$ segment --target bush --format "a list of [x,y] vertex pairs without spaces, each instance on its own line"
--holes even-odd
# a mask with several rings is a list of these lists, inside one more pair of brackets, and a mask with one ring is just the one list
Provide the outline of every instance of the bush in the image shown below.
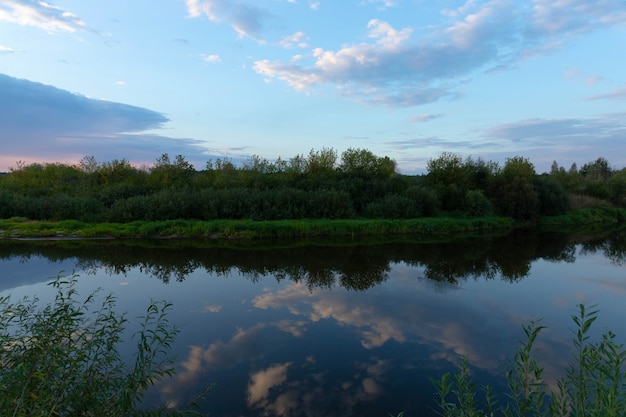
[[531,181],[528,181],[523,178],[516,178],[508,179],[504,177],[500,177],[495,180],[491,186],[489,192],[490,198],[502,215],[510,217],[516,220],[536,220],[539,214],[540,201]]
[[386,196],[382,199],[373,202],[367,205],[365,211],[365,215],[369,218],[377,218],[400,219],[418,217],[416,207],[410,198],[400,195],[392,194]]
[[[11,303],[9,297],[0,298],[0,410],[0,416],[120,416],[145,414],[139,408],[146,390],[160,379],[173,374],[173,358],[168,352],[178,330],[167,322],[167,314],[172,306],[165,302],[152,302],[147,309],[137,333],[137,348],[132,365],[128,365],[118,350],[128,319],[115,311],[115,298],[109,295],[97,306],[95,292],[80,302],[75,286],[77,277],[59,277],[50,284],[58,290],[52,305],[39,308],[37,298],[25,298],[16,303]],[[173,412],[164,408],[150,411],[152,416]],[[178,415],[198,414],[190,410],[173,413]]]
[[466,193],[463,204],[463,210],[466,215],[470,217],[485,217],[489,216],[493,214],[493,206],[489,199],[479,190],[471,190]]
[[550,216],[565,214],[569,210],[570,204],[569,194],[561,184],[548,177],[537,177],[534,182],[534,189],[536,190],[539,200],[540,214]]
[[414,206],[415,213],[415,217],[428,217],[437,215],[440,210],[440,201],[436,193],[433,189],[420,186],[411,186],[404,191],[403,195],[411,199]]

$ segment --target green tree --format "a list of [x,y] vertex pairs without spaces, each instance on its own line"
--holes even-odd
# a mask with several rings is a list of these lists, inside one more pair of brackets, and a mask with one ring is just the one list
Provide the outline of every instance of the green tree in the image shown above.
[[364,149],[358,149],[350,148],[341,154],[341,161],[338,167],[338,171],[348,174],[366,174],[381,178],[387,178],[395,174],[396,164],[393,160],[387,157],[378,157],[368,150]]
[[156,160],[155,164],[150,171],[150,182],[153,187],[163,189],[171,187],[186,187],[190,185],[195,173],[193,165],[187,161],[185,159],[182,155],[177,155],[173,161],[171,161],[168,154],[164,153]]
[[331,148],[323,148],[319,151],[311,150],[305,162],[305,172],[312,174],[329,173],[335,170],[337,159],[337,152]]
[[515,156],[517,157],[508,158],[502,171],[496,178],[490,188],[489,193],[490,197],[502,214],[518,220],[535,220],[538,216],[540,212],[540,204],[539,197],[536,192],[533,185],[535,176],[534,166],[525,157]]
[[504,169],[503,167],[502,173],[503,177],[508,180],[518,179],[523,180],[528,182],[532,182],[536,174],[535,171],[534,166],[527,158],[519,156],[514,156],[514,157],[506,159]]
[[435,159],[430,159],[427,163],[428,179],[431,184],[437,187],[444,188],[449,185],[454,184],[461,188],[469,188],[469,180],[464,169],[463,160],[461,156],[450,152],[445,152]]
[[580,170],[581,175],[588,180],[602,180],[606,181],[612,176],[613,170],[610,166],[609,162],[603,157],[599,157],[593,162],[588,163],[583,165]]
[[555,215],[564,214],[569,210],[570,204],[570,199],[569,194],[561,184],[553,178],[552,174],[535,177],[534,188],[537,194],[539,201],[539,211],[541,215],[551,216]]

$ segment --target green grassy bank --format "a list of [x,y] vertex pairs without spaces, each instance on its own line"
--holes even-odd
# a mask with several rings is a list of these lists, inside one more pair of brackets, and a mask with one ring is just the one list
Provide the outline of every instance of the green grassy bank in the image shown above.
[[514,226],[513,220],[505,217],[495,217],[471,219],[463,219],[439,217],[402,220],[330,220],[324,219],[265,221],[239,220],[198,221],[190,220],[177,220],[150,222],[140,221],[125,223],[88,223],[76,221],[32,221],[21,219],[0,220],[0,230],[3,238],[170,238],[237,239],[293,238],[323,236],[336,237],[399,234],[440,234],[509,229]]
[[[0,220],[0,236],[5,239],[18,238],[54,238],[58,239],[77,238],[171,238],[240,239],[293,238],[322,236],[335,237],[404,234],[423,235],[465,233],[512,229],[521,226],[509,217],[493,217],[480,218],[429,217],[413,219],[357,219],[335,220],[323,219],[270,221],[232,220],[199,221],[195,220],[143,221],[124,223],[90,223],[72,220],[58,221],[33,221],[23,218],[13,218]],[[596,225],[616,225],[626,221],[626,209],[610,208],[594,208],[574,211],[565,215],[541,218],[535,226],[544,228],[563,227],[574,229]]]

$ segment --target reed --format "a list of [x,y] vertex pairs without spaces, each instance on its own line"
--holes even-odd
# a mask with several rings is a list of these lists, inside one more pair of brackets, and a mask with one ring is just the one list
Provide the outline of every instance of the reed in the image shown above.
[[[462,358],[458,371],[453,375],[445,373],[438,379],[432,379],[437,395],[436,411],[442,417],[511,417],[515,416],[560,417],[613,417],[624,416],[626,412],[626,349],[615,341],[615,334],[611,331],[605,332],[599,341],[591,341],[589,331],[598,316],[598,309],[587,309],[584,304],[579,304],[577,315],[573,315],[572,360],[564,371],[564,376],[557,381],[556,390],[549,390],[543,378],[543,366],[533,358],[533,348],[538,336],[545,327],[538,321],[533,321],[522,327],[527,338],[520,345],[505,375],[509,391],[504,398],[497,398],[489,386],[477,388],[470,375],[467,358]],[[484,396],[484,406],[479,406],[477,398],[481,390]]]

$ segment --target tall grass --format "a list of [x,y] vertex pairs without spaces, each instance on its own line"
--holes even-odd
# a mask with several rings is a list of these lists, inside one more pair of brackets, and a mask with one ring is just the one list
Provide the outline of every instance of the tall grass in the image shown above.
[[[626,415],[626,352],[623,345],[616,343],[613,331],[605,332],[599,341],[590,341],[589,330],[598,316],[598,310],[594,308],[590,310],[580,303],[577,315],[571,316],[575,326],[573,330],[571,362],[564,371],[564,376],[557,381],[556,389],[549,391],[543,376],[543,366],[533,358],[533,348],[537,338],[544,328],[539,321],[533,321],[522,327],[527,338],[520,345],[506,373],[509,391],[504,398],[497,398],[490,386],[477,388],[470,375],[467,358],[463,358],[457,372],[453,375],[446,373],[439,378],[432,380],[437,393],[437,413],[444,417],[526,417],[530,416],[545,417],[617,417]],[[482,393],[484,406],[479,406],[478,396]]]

